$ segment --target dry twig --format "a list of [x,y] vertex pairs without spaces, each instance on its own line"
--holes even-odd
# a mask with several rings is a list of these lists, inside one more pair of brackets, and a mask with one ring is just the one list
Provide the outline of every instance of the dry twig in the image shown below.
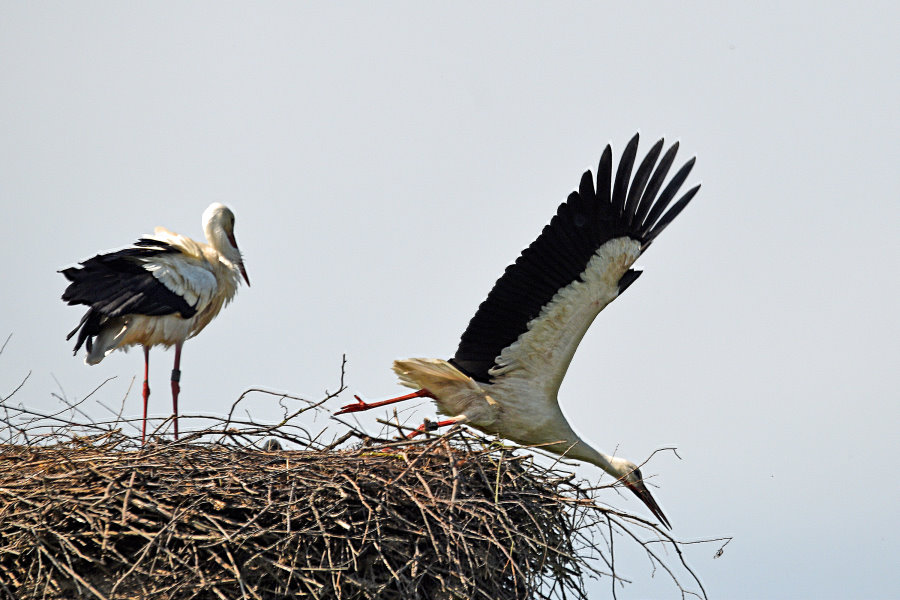
[[[610,577],[613,586],[624,581],[615,571],[613,538],[634,539],[674,582],[680,596],[704,593],[673,539],[649,522],[605,507],[595,500],[601,488],[586,487],[556,465],[542,467],[527,451],[498,444],[462,428],[412,441],[381,441],[353,428],[332,441],[309,433],[296,417],[343,392],[343,366],[340,389],[317,403],[278,393],[279,402],[301,401],[300,409],[285,408],[284,419],[273,426],[234,418],[236,404],[226,418],[201,417],[212,424],[176,443],[160,440],[143,447],[122,431],[122,421],[79,423],[66,421],[73,405],[49,414],[4,404],[1,431],[7,432],[0,450],[0,598],[63,598],[264,599],[299,596],[317,599],[586,598],[585,577]],[[652,543],[674,547],[677,559],[669,563]],[[287,450],[264,450],[266,438],[277,438]],[[688,592],[677,577],[687,578],[699,592]]]

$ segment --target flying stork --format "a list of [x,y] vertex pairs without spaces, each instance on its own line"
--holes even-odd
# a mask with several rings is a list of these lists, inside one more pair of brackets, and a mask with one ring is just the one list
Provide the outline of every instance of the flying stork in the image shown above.
[[175,436],[178,440],[178,404],[181,350],[185,340],[198,334],[235,296],[241,277],[250,284],[234,234],[235,215],[223,204],[213,203],[203,213],[202,222],[208,245],[159,227],[137,240],[131,247],[99,255],[60,272],[71,282],[61,297],[70,305],[82,304],[89,307],[76,328],[66,337],[67,341],[78,333],[73,355],[85,344],[87,352],[85,362],[90,365],[97,364],[115,350],[141,344],[144,352],[143,413],[142,444],[145,438],[149,389],[149,350],[154,346],[175,347],[174,365],[171,376]]
[[694,186],[666,211],[694,165],[693,157],[661,188],[679,149],[677,141],[659,159],[664,143],[662,138],[652,147],[631,178],[640,136],[634,135],[625,148],[612,182],[612,150],[608,144],[600,158],[595,187],[590,170],[583,174],[578,191],[572,192],[537,238],[501,276],[462,334],[458,349],[451,360],[417,358],[395,361],[393,367],[403,385],[418,390],[412,394],[369,404],[356,397],[357,402],[343,407],[337,414],[356,412],[412,398],[432,398],[439,412],[450,417],[435,426],[463,423],[525,445],[537,445],[564,456],[592,463],[623,482],[667,528],[670,524],[644,483],[641,472],[633,462],[598,451],[580,438],[559,408],[557,393],[578,345],[597,314],[632,284],[642,272],[630,267],[691,200],[701,186]]

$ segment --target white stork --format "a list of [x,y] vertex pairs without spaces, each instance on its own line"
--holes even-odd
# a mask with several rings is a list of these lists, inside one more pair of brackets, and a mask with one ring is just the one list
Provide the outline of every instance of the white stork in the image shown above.
[[665,212],[694,165],[694,158],[687,162],[659,192],[677,153],[677,142],[657,162],[663,147],[663,139],[653,146],[631,177],[639,139],[636,134],[625,148],[612,184],[612,151],[608,145],[600,158],[595,189],[590,170],[584,173],[578,191],[571,193],[539,236],[501,276],[468,325],[452,360],[414,358],[395,361],[393,367],[403,385],[419,390],[414,393],[384,401],[365,403],[357,396],[357,402],[343,407],[339,414],[363,410],[421,396],[435,400],[439,412],[450,417],[436,426],[464,423],[525,445],[537,445],[564,456],[595,464],[628,486],[667,528],[670,524],[644,483],[641,472],[633,462],[598,451],[582,440],[569,424],[558,404],[557,393],[577,346],[599,312],[629,287],[641,273],[630,267],[698,192],[699,184],[688,191]]
[[68,341],[78,332],[74,353],[85,343],[87,352],[85,362],[90,365],[97,364],[113,351],[136,345],[143,346],[145,362],[143,389],[143,412],[142,444],[145,438],[149,389],[149,351],[152,346],[175,346],[174,365],[171,376],[175,439],[178,439],[178,404],[181,348],[185,340],[198,334],[235,295],[241,278],[250,284],[234,234],[235,217],[230,209],[219,203],[213,203],[204,211],[202,219],[208,245],[159,227],[125,249],[98,255],[61,272],[71,282],[61,297],[71,305],[82,304],[90,307],[76,328],[66,337]]

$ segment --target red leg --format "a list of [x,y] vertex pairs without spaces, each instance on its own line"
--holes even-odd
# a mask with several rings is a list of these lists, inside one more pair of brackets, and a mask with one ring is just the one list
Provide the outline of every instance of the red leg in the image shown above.
[[171,376],[171,386],[173,402],[174,426],[174,437],[177,442],[178,439],[178,397],[180,390],[180,384],[179,386],[181,372],[179,367],[182,347],[183,342],[180,342],[175,345],[175,353],[174,364]]
[[353,395],[357,403],[343,406],[341,410],[335,413],[335,416],[347,413],[363,411],[395,403],[406,400],[417,398],[428,398],[435,399],[435,396],[425,389],[422,389],[410,394],[386,400],[369,403],[364,402],[358,395]]
[[143,445],[145,440],[148,405],[148,401],[150,393],[149,382],[149,346],[143,346],[145,361],[145,375],[143,383],[142,395],[143,399],[143,411],[142,434],[141,440]]
[[437,428],[452,425],[464,421],[464,418],[457,417],[433,423],[427,421],[421,425],[414,431],[407,435],[407,439],[412,439],[427,430],[430,431]]

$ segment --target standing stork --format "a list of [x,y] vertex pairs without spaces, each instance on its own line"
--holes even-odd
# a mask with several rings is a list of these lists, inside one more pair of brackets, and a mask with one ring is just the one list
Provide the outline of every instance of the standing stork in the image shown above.
[[659,193],[677,153],[677,142],[657,161],[664,145],[661,139],[652,147],[631,178],[640,136],[635,135],[625,148],[612,183],[612,150],[606,146],[599,163],[595,189],[590,170],[583,174],[578,191],[572,192],[537,238],[501,276],[468,325],[452,360],[415,358],[395,361],[393,367],[402,384],[419,391],[401,397],[368,404],[359,398],[335,414],[351,413],[421,396],[435,400],[439,412],[450,417],[436,426],[464,423],[525,445],[536,445],[571,458],[593,463],[625,484],[667,528],[670,524],[644,483],[641,472],[633,462],[597,451],[578,436],[559,408],[557,393],[578,345],[596,316],[636,280],[641,272],[630,267],[691,200],[701,186],[693,187],[666,211],[694,165],[694,159],[689,160]]
[[235,217],[230,209],[219,203],[213,203],[203,213],[202,222],[208,245],[159,227],[126,249],[98,255],[61,272],[70,282],[61,298],[71,305],[82,304],[89,307],[76,328],[66,337],[68,341],[78,332],[74,354],[85,344],[87,352],[85,362],[93,366],[115,350],[137,345],[143,346],[145,363],[143,390],[143,410],[142,444],[145,437],[149,393],[149,351],[152,346],[175,346],[174,365],[171,376],[175,436],[178,440],[178,404],[181,350],[185,340],[198,334],[235,295],[241,278],[250,284],[234,234]]

